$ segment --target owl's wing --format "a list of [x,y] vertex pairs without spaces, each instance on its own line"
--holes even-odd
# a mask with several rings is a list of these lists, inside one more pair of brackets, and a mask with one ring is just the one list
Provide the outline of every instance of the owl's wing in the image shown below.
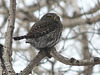
[[27,35],[29,39],[30,38],[36,38],[41,37],[55,30],[59,25],[58,24],[60,23],[56,22],[58,23],[48,20],[47,21],[45,20],[41,21],[39,21],[33,25],[31,29],[30,30]]

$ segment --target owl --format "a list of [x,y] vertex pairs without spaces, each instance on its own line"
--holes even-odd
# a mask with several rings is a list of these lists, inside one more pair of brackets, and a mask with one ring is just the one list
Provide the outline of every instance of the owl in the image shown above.
[[22,36],[14,37],[13,38],[15,41],[23,39],[26,39],[26,43],[30,43],[33,47],[39,50],[46,50],[54,48],[54,46],[58,43],[61,36],[63,26],[60,20],[60,18],[57,14],[53,13],[48,13],[46,14],[37,22],[33,25],[27,34]]

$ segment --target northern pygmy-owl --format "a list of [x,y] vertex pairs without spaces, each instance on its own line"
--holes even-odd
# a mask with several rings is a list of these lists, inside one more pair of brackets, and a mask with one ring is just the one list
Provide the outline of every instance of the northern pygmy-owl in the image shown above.
[[44,15],[39,21],[35,23],[27,34],[23,36],[14,37],[14,40],[20,40],[25,38],[26,39],[26,43],[29,43],[34,47],[39,50],[43,50],[53,48],[58,42],[60,38],[62,31],[62,25],[60,19],[60,18],[57,14],[53,13],[48,13]]

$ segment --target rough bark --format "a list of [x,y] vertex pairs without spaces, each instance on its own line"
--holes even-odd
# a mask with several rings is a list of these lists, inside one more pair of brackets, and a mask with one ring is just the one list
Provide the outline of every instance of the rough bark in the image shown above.
[[10,5],[9,16],[7,29],[6,33],[5,37],[6,35],[5,39],[4,52],[3,56],[4,62],[6,69],[5,68],[6,75],[14,75],[15,73],[15,71],[13,69],[11,61],[12,62],[11,54],[12,56],[12,38],[14,26],[15,21],[15,17],[16,5],[16,0],[10,0]]

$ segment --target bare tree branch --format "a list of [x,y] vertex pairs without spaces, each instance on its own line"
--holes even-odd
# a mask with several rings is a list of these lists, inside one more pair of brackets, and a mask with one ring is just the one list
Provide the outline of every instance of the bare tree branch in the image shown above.
[[95,7],[90,9],[90,10],[82,14],[79,14],[78,17],[81,16],[85,15],[86,14],[92,14],[98,11],[99,9],[100,11],[100,4],[99,2],[96,6],[95,4]]
[[14,27],[15,17],[16,4],[16,0],[10,0],[10,8],[9,13],[10,17],[9,15],[9,20],[6,34],[5,42],[4,49],[4,53],[3,57],[6,69],[5,72],[6,70],[6,75],[15,75],[15,72],[12,67],[11,60],[12,50],[11,52],[12,42],[12,36]]
[[94,14],[96,12],[100,10],[100,3],[99,3],[95,5],[96,6],[90,9],[86,12],[82,13],[77,13],[72,17],[67,16],[67,18],[76,18],[80,17],[84,15]]
[[97,16],[89,18],[88,20],[87,18],[85,19],[79,18],[69,19],[65,17],[64,16],[63,25],[64,27],[68,27],[71,28],[77,26],[77,25],[90,24],[97,22],[99,22],[100,20],[100,15],[97,15]]
[[65,57],[60,54],[55,50],[51,50],[50,55],[52,56],[57,60],[67,65],[78,66],[87,66],[100,64],[100,58],[96,57],[94,57],[94,59],[81,60],[77,60],[73,58],[70,59]]
[[20,73],[17,75],[28,75],[36,65],[38,65],[40,62],[47,54],[45,51],[41,50],[36,57],[32,58],[34,59],[32,60],[31,61],[27,67]]

